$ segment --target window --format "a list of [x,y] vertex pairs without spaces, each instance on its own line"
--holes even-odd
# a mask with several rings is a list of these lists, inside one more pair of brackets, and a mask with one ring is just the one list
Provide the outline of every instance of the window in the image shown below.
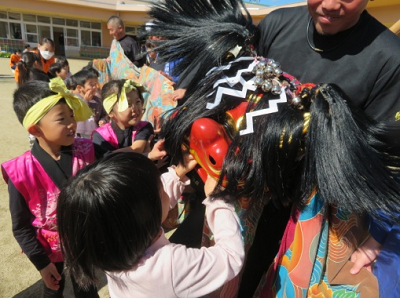
[[45,23],[50,24],[50,17],[41,16],[37,16],[37,21],[41,23]]
[[80,21],[80,26],[82,29],[80,33],[81,33],[81,45],[98,46],[96,47],[101,46],[101,23],[85,21]]
[[94,29],[102,30],[101,29],[101,23],[97,23],[93,22],[91,24],[91,28]]
[[11,38],[16,39],[22,39],[21,28],[21,24],[17,23],[10,23],[10,30]]
[[77,47],[79,46],[78,37],[78,31],[77,29],[73,29],[67,28],[66,41],[66,46],[72,46]]
[[48,26],[39,25],[38,28],[38,34],[39,40],[42,40],[44,38],[51,38],[51,36],[50,27]]
[[9,12],[8,14],[8,18],[12,20],[21,20],[21,16],[20,13],[15,13]]
[[[84,45],[98,47],[102,46],[102,27],[101,22],[82,21],[66,18],[54,17],[24,13],[19,13],[0,10],[0,38],[23,39],[27,42],[35,44],[44,38],[58,38],[60,32],[64,33],[65,46],[78,47]],[[136,33],[135,27],[131,27],[134,31]]]
[[26,22],[34,22],[38,21],[36,19],[36,15],[26,14],[24,14],[23,17],[23,21]]
[[89,22],[84,21],[80,21],[80,27],[85,28],[91,28],[91,23]]
[[85,45],[94,46],[98,47],[101,46],[101,32],[91,31],[86,30],[82,30],[81,33],[81,45]]
[[92,34],[92,46],[96,46],[98,47],[102,45],[101,40],[101,32],[97,32],[93,31]]
[[33,33],[37,34],[37,26],[32,24],[26,24],[26,32],[29,33]]
[[65,19],[59,18],[53,18],[53,24],[58,25],[65,25]]
[[8,23],[6,22],[0,22],[0,37],[3,38],[8,38],[9,33],[8,32]]
[[136,28],[131,26],[126,26],[125,28],[126,34],[131,35],[136,35]]
[[86,31],[82,30],[81,33],[81,45],[91,45],[91,33],[90,31]]
[[69,26],[74,27],[78,27],[78,22],[77,20],[67,19],[66,21],[66,25]]

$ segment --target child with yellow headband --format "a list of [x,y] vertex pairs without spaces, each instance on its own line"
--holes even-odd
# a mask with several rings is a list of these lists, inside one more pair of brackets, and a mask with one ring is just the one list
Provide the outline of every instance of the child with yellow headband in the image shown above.
[[[36,139],[31,150],[1,165],[3,177],[8,185],[13,234],[23,251],[41,274],[44,284],[43,297],[61,297],[64,288],[65,280],[63,273],[64,264],[59,241],[56,218],[56,210],[59,192],[65,182],[80,169],[93,162],[95,158],[93,145],[90,140],[82,139],[75,139],[76,121],[83,121],[90,117],[92,113],[89,107],[82,101],[72,95],[66,88],[61,78],[57,77],[49,82],[37,81],[31,81],[24,84],[14,93],[14,110],[19,120],[30,134],[34,135]],[[81,290],[72,279],[75,297],[98,297],[97,290],[94,286]]]
[[143,108],[144,100],[142,94],[146,90],[143,86],[131,80],[123,80],[113,80],[105,84],[102,89],[103,106],[110,118],[110,122],[98,128],[93,132],[92,136],[97,158],[102,157],[105,153],[114,151],[118,149],[124,151],[131,151],[139,153],[145,153],[150,151],[148,141],[154,133],[151,123],[145,121],[141,121],[143,114]]

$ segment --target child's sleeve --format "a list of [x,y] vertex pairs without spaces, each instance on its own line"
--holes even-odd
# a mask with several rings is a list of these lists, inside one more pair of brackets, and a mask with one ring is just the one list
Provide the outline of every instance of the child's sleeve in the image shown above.
[[8,186],[10,201],[9,205],[11,214],[13,235],[23,251],[36,268],[38,271],[44,268],[51,262],[42,246],[36,237],[36,229],[32,225],[32,214],[29,209],[24,198],[9,179]]
[[132,142],[142,140],[146,140],[146,141],[154,134],[154,130],[152,124],[148,122],[145,126],[140,129],[136,134],[134,140],[132,140]]
[[95,152],[95,155],[96,159],[100,159],[101,158],[106,154],[108,153],[116,150],[116,148],[115,148],[108,142],[96,131],[95,130],[92,134],[92,140]]
[[161,175],[161,179],[163,186],[164,189],[170,199],[170,209],[174,208],[177,203],[177,202],[184,190],[186,186],[190,184],[190,180],[186,176],[181,180],[178,175],[177,175],[174,167],[168,167],[168,172],[164,173]]
[[214,235],[215,241],[215,246],[208,248],[194,249],[185,247],[180,245],[173,248],[172,257],[172,282],[176,295],[180,297],[201,297],[218,289],[228,281],[238,275],[243,265],[245,255],[239,220],[234,210],[233,206],[221,200],[217,200],[211,201],[207,199],[203,202],[206,206],[206,215],[209,226]]

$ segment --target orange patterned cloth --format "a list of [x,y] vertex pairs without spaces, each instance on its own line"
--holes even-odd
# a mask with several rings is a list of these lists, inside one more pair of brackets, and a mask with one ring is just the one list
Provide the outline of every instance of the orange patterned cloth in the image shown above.
[[110,50],[110,54],[108,58],[104,59],[99,59],[93,60],[93,67],[100,72],[99,81],[101,86],[113,79],[131,79],[142,84],[148,91],[144,94],[145,104],[144,106],[145,110],[142,120],[147,121],[153,124],[154,129],[158,129],[162,123],[165,116],[178,104],[172,100],[172,94],[174,90],[173,83],[157,71],[147,66],[143,66],[142,68],[138,68],[125,56],[122,48],[117,40],[113,40]]

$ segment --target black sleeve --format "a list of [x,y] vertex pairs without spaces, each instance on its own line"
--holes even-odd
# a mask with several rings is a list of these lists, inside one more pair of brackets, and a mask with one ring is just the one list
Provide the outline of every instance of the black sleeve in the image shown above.
[[101,158],[107,153],[116,150],[116,148],[115,148],[101,136],[98,132],[94,131],[92,136],[92,140],[94,147],[96,160]]
[[180,78],[175,89],[187,89],[190,84],[198,71],[200,67],[200,64],[199,64],[195,66],[194,66],[192,70],[188,73],[187,74],[183,73],[182,77],[180,77]]
[[32,226],[33,217],[24,198],[9,179],[8,188],[10,200],[9,204],[12,222],[12,230],[15,238],[23,251],[36,268],[38,271],[44,268],[51,262],[44,249],[36,237],[36,228]]
[[144,63],[144,58],[141,53],[138,43],[133,38],[132,41],[131,45],[132,57],[132,62],[138,67],[142,67]]
[[154,134],[153,125],[152,127],[151,123],[147,123],[139,132],[138,130],[137,135],[136,133],[134,141],[141,140],[147,140],[151,137],[150,136]]

